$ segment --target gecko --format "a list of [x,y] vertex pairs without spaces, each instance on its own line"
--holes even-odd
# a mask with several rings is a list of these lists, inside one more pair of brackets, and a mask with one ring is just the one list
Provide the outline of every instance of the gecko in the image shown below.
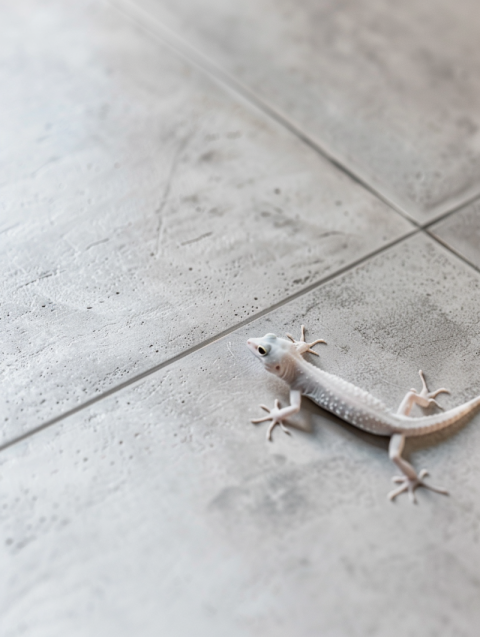
[[319,355],[313,348],[316,344],[327,343],[321,338],[309,343],[305,339],[305,329],[302,324],[299,342],[287,333],[287,340],[270,333],[260,338],[250,338],[246,345],[262,363],[265,369],[282,379],[290,386],[290,405],[282,408],[277,399],[272,410],[264,405],[259,405],[269,415],[250,421],[255,424],[271,421],[267,431],[267,440],[271,441],[274,428],[278,425],[286,434],[292,434],[283,421],[300,411],[302,395],[307,397],[318,405],[359,429],[377,435],[390,437],[389,456],[402,475],[392,477],[394,483],[400,485],[387,495],[392,501],[403,492],[408,492],[411,502],[416,503],[415,491],[419,486],[441,494],[448,495],[448,491],[425,482],[428,472],[424,469],[417,473],[413,466],[402,457],[406,438],[433,433],[449,426],[474,412],[480,405],[480,396],[442,413],[420,417],[410,417],[411,408],[416,404],[425,409],[434,405],[442,410],[435,398],[442,393],[451,393],[444,388],[429,392],[423,372],[419,372],[422,384],[421,392],[411,389],[406,395],[396,412],[366,391],[335,375],[327,372],[305,360],[302,356],[308,353]]

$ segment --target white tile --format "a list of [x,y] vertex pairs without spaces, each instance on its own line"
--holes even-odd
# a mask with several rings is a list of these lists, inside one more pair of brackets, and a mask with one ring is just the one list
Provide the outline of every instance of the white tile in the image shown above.
[[413,464],[431,470],[431,480],[449,487],[450,498],[420,490],[418,507],[405,498],[392,505],[386,498],[394,470],[388,458],[386,440],[362,434],[306,404],[300,424],[313,426],[312,434],[295,430],[292,438],[276,431],[273,444],[264,441],[265,426],[252,426],[248,420],[259,413],[258,403],[285,397],[285,387],[264,372],[245,346],[247,336],[296,329],[301,321],[327,342],[317,363],[370,390],[394,407],[411,386],[418,386],[417,368],[422,365],[432,386],[448,385],[453,395],[440,398],[445,407],[480,393],[478,292],[480,276],[434,242],[417,236],[319,289],[24,442],[11,447],[0,456],[0,549],[3,588],[1,612],[4,636],[90,637],[223,635],[289,637],[293,635],[381,635],[386,637],[452,634],[474,637],[480,620],[478,598],[480,487],[480,416],[455,431],[407,444]]
[[142,19],[154,29],[153,16],[222,67],[363,179],[419,222],[430,221],[443,212],[467,201],[480,192],[480,106],[479,37],[480,7],[476,0],[462,0],[453,3],[447,0],[407,0],[395,3],[387,0],[347,0],[339,2],[308,0],[113,0],[116,4],[130,11],[136,6],[146,10],[148,15]]
[[1,197],[0,205],[1,333],[1,440],[9,439],[234,325],[410,231],[409,224],[285,130],[187,65],[107,6],[89,1],[66,5],[58,0],[42,4],[24,0],[5,9],[0,27],[10,52],[0,70],[3,141],[0,153]]

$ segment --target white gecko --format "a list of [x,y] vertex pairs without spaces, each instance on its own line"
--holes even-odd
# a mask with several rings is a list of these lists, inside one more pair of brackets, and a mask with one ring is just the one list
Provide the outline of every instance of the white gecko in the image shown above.
[[254,424],[272,420],[267,432],[267,440],[271,440],[272,431],[278,424],[285,433],[291,434],[282,422],[300,410],[302,395],[309,398],[318,405],[358,428],[376,435],[390,436],[389,453],[390,458],[404,475],[393,477],[393,482],[402,485],[388,494],[390,501],[403,492],[408,491],[412,502],[416,502],[415,491],[417,487],[422,486],[438,493],[449,495],[446,490],[427,484],[423,479],[429,474],[425,469],[417,473],[411,464],[401,457],[406,437],[423,435],[441,430],[470,414],[480,405],[480,396],[444,413],[414,418],[409,415],[414,404],[424,408],[434,405],[441,408],[435,399],[438,394],[450,392],[444,388],[429,393],[422,371],[419,372],[422,382],[422,389],[419,393],[413,388],[406,395],[396,413],[386,407],[382,402],[363,390],[335,375],[326,372],[304,360],[302,355],[308,352],[318,355],[312,348],[316,344],[326,342],[320,338],[308,344],[305,340],[305,331],[302,325],[300,342],[287,333],[290,342],[271,333],[259,338],[250,338],[246,344],[268,371],[283,379],[290,387],[290,405],[282,409],[277,399],[273,409],[260,405],[269,414],[262,418],[251,420]]

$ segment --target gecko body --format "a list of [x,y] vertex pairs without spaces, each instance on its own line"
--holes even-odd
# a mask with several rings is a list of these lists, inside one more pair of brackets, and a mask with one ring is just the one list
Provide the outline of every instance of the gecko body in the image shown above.
[[389,456],[403,474],[394,477],[393,482],[402,485],[388,494],[391,500],[404,491],[408,491],[411,499],[415,503],[415,489],[421,486],[440,493],[447,494],[446,490],[431,486],[423,480],[429,474],[425,469],[418,473],[401,455],[406,437],[419,436],[435,432],[449,426],[472,413],[480,406],[480,396],[457,407],[444,412],[422,417],[411,417],[410,413],[414,403],[425,409],[433,405],[440,406],[435,399],[439,393],[450,393],[444,388],[429,393],[423,374],[420,370],[422,389],[419,393],[414,388],[408,392],[396,412],[392,411],[383,403],[364,390],[307,362],[302,356],[307,352],[318,355],[311,347],[325,341],[318,339],[310,344],[305,341],[304,327],[302,325],[300,342],[288,335],[289,341],[269,333],[265,337],[248,339],[247,345],[268,371],[283,379],[290,387],[290,405],[282,408],[277,400],[273,409],[261,405],[268,415],[251,421],[255,423],[271,421],[266,438],[271,441],[272,431],[278,424],[286,433],[290,433],[283,421],[299,411],[302,396],[306,396],[318,405],[358,428],[373,434],[390,437]]

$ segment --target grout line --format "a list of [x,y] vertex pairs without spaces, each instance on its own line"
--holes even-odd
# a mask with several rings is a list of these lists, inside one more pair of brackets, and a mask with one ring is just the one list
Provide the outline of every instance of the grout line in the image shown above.
[[421,230],[432,239],[453,254],[467,265],[474,269],[475,271],[480,272],[480,268],[473,263],[464,256],[443,239],[434,234],[432,227],[458,212],[463,208],[477,201],[480,201],[478,194],[461,204],[456,206],[439,217],[421,226]]
[[250,105],[254,105],[262,112],[284,127],[346,175],[381,200],[401,216],[418,228],[425,229],[447,217],[467,205],[480,198],[480,192],[476,192],[459,203],[454,203],[452,208],[442,213],[432,221],[422,225],[417,219],[410,215],[406,208],[392,196],[383,193],[381,184],[377,187],[369,182],[369,176],[362,176],[361,167],[347,161],[325,145],[311,137],[297,124],[284,113],[262,98],[241,81],[175,32],[146,10],[136,4],[134,0],[105,0],[113,9],[152,37],[158,40],[178,57],[227,88],[244,98]]
[[478,200],[480,203],[480,197],[478,193],[477,193],[460,204],[456,205],[450,210],[447,211],[435,219],[420,226],[422,229],[428,232],[431,227],[441,222],[450,216],[458,212],[463,208],[473,203]]
[[479,271],[479,269],[452,248],[430,232],[429,228],[478,198],[478,193],[423,226],[400,207],[341,162],[334,154],[312,139],[292,121],[283,114],[257,96],[254,92],[172,31],[157,21],[149,14],[135,5],[131,5],[134,11],[143,13],[150,21],[154,20],[156,25],[155,30],[111,0],[106,0],[117,12],[160,41],[179,57],[237,93],[288,130],[341,171],[385,203],[414,226],[412,231],[390,242],[316,282],[210,338],[123,382],[69,410],[43,423],[31,430],[0,445],[0,452],[5,450],[122,390],[208,346],[243,327],[287,304],[357,267],[417,234],[423,232],[461,259],[468,265]]
[[[171,29],[162,23],[147,11],[140,7],[130,0],[106,0],[109,5],[148,34],[159,40],[176,55],[208,76],[214,78],[222,85],[232,90],[254,105],[262,112],[284,127],[346,175],[385,203],[417,229],[422,231],[476,270],[480,271],[477,267],[446,243],[432,233],[430,228],[457,212],[462,208],[480,199],[478,192],[458,203],[431,221],[422,224],[412,217],[400,206],[395,203],[343,163],[334,153],[328,150],[312,138],[285,115],[260,97],[248,87],[206,55],[186,41]],[[155,23],[153,27],[133,13],[140,14],[150,22]],[[123,6],[118,6],[117,1],[129,5],[130,11]]]
[[[309,147],[328,161],[339,170],[386,204],[395,212],[419,229],[420,224],[405,208],[371,184],[368,178],[361,175],[360,167],[350,168],[344,160],[321,143],[313,139],[299,126],[285,114],[280,111],[273,105],[262,99],[251,89],[181,37],[145,10],[129,0],[105,0],[111,7],[129,21],[160,42],[178,57],[208,76],[219,82],[222,87],[233,90],[235,94],[246,100],[250,107],[254,106],[264,114],[268,116],[297,137]],[[145,19],[154,24],[147,24]]]
[[453,254],[467,265],[474,269],[476,272],[480,272],[480,268],[470,261],[463,255],[442,239],[431,233],[427,227],[423,232],[438,243],[444,248]]
[[187,349],[155,366],[144,371],[65,412],[39,425],[31,430],[12,439],[0,445],[1,452],[54,425],[61,421],[70,417],[138,382],[151,375],[173,364],[206,347],[249,324],[320,287],[392,248],[415,235],[420,233],[422,229],[414,229],[408,233],[383,245],[375,250],[313,283],[263,310],[249,317],[229,328]]

